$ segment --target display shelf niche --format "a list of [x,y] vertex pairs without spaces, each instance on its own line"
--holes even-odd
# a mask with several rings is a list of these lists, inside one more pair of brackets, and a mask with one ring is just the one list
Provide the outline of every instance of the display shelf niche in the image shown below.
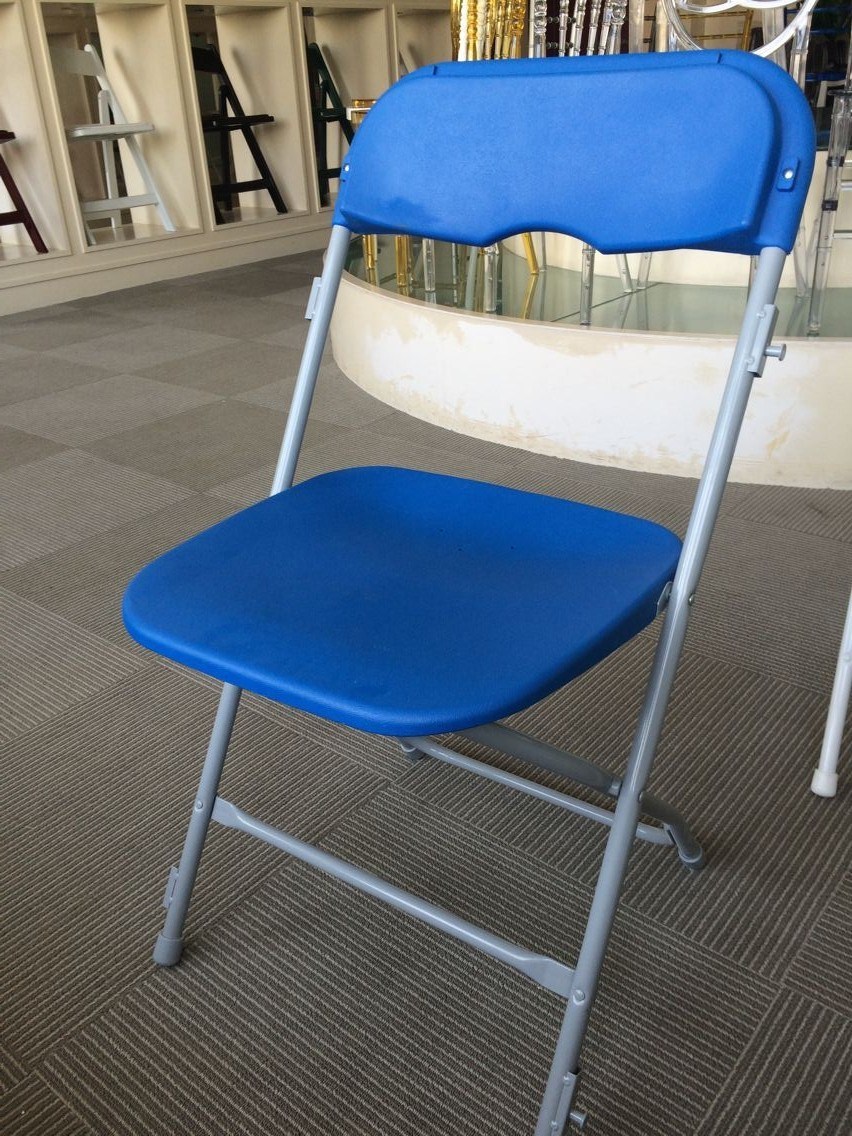
[[[47,47],[81,48],[90,41],[99,53],[111,85],[126,117],[132,122],[152,122],[155,130],[135,136],[161,196],[176,227],[176,233],[167,233],[153,205],[131,209],[129,223],[114,229],[107,223],[91,226],[96,243],[90,246],[86,240],[81,216],[77,207],[79,249],[95,253],[105,246],[130,240],[170,237],[199,230],[201,223],[196,182],[189,151],[186,120],[172,23],[168,8],[162,3],[141,3],[137,0],[112,0],[105,4],[61,4],[50,1],[40,5]],[[63,136],[68,126],[98,121],[94,80],[67,73],[50,65],[59,131]],[[66,171],[76,190],[85,200],[102,196],[105,188],[98,142],[65,141]],[[129,196],[146,192],[139,170],[122,142],[118,142],[121,174]]]
[[[264,0],[259,3],[245,2],[211,6],[186,5],[186,22],[190,47],[207,43],[216,47],[245,114],[271,113],[275,121],[255,127],[255,136],[288,209],[286,214],[278,214],[267,190],[247,191],[234,198],[234,209],[224,215],[228,226],[306,214],[312,207],[305,155],[307,143],[304,104],[301,95],[301,60],[297,58],[294,43],[292,5],[271,5]],[[192,114],[200,163],[204,170],[205,209],[210,225],[216,225],[212,202],[208,204],[209,180],[206,137],[215,146],[215,134],[203,135],[197,83],[204,77],[193,75],[196,96]],[[240,131],[231,131],[233,174],[237,180],[255,180],[259,174]]]
[[[67,254],[70,246],[39,98],[21,7],[10,0],[0,0],[0,128],[15,132],[16,138],[3,147],[3,156],[49,250],[48,259]],[[37,254],[22,225],[10,225],[0,228],[0,265],[30,259],[45,262],[45,254]],[[0,211],[11,210],[12,205],[0,183]]]

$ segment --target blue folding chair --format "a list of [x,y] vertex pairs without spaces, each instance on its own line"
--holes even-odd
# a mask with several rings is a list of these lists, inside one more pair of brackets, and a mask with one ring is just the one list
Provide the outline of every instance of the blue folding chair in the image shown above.
[[[163,966],[180,960],[186,911],[210,819],[249,833],[503,961],[568,1001],[538,1121],[535,1136],[558,1136],[570,1120],[582,1128],[585,1116],[575,1105],[580,1052],[633,841],[673,845],[687,867],[700,868],[703,853],[680,815],[645,791],[696,590],[753,379],[784,349],[772,345],[779,274],[794,241],[813,165],[812,117],[800,90],[778,66],[740,52],[700,53],[442,64],[407,75],[378,102],[357,135],[344,168],[330,243],[270,498],[189,540],[142,570],[127,589],[125,623],[139,643],[225,682],[179,868],[172,869],[165,900],[167,916],[153,956]],[[291,486],[335,298],[351,234],[406,233],[479,246],[535,229],[564,232],[611,253],[691,247],[760,257],[685,541],[648,520],[495,485],[405,469],[379,467],[342,469]],[[429,755],[550,800],[611,828],[576,966],[525,950],[248,815],[216,792],[242,688],[369,733],[392,735],[414,757]],[[555,692],[636,634],[666,610],[633,746],[623,778],[495,722]],[[616,801],[614,812],[549,790],[457,753],[431,736],[456,731],[543,768],[554,769]]]

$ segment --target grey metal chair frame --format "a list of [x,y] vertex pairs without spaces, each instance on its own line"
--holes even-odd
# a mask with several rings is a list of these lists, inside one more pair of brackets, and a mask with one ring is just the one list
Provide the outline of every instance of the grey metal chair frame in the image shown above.
[[[634,841],[641,840],[672,847],[687,867],[701,868],[704,852],[677,810],[648,793],[648,783],[700,578],[754,380],[763,373],[767,357],[783,358],[784,347],[772,345],[778,312],[775,302],[786,255],[784,249],[756,236],[745,248],[761,251],[682,549],[671,583],[664,586],[656,607],[664,617],[624,776],[620,777],[594,762],[539,741],[497,722],[460,730],[464,736],[543,769],[557,772],[615,801],[609,810],[465,756],[436,737],[408,736],[398,738],[404,753],[414,760],[436,759],[548,801],[610,829],[576,965],[521,947],[264,822],[218,794],[220,780],[242,691],[231,682],[224,683],[179,865],[171,870],[164,899],[167,914],[153,954],[157,964],[172,965],[181,959],[186,915],[210,821],[249,834],[511,966],[565,1000],[566,1007],[535,1129],[536,1136],[560,1136],[569,1122],[582,1129],[587,1117],[574,1103],[580,1074],[579,1059]],[[272,496],[292,487],[335,302],[354,232],[370,232],[377,218],[352,204],[352,186],[371,183],[370,144],[376,163],[386,151],[387,136],[378,125],[367,147],[360,182],[350,175],[348,204],[338,207],[321,278],[315,281],[308,307],[309,329],[271,489]],[[786,199],[800,211],[813,156],[800,136],[797,153],[778,157],[778,183],[796,187],[797,196]],[[426,77],[406,79],[396,91],[427,98]],[[469,225],[460,231],[470,244],[494,231],[479,231]],[[416,222],[424,208],[413,195],[407,207]],[[385,200],[396,201],[399,193],[391,177]],[[808,113],[801,104],[797,107],[799,126]],[[484,76],[490,65],[473,64]],[[481,100],[475,113],[482,116],[486,103]],[[373,116],[370,122],[395,122]],[[419,113],[418,101],[408,113]],[[429,191],[417,182],[420,195]]]
[[[659,602],[667,611],[626,772],[621,779],[596,764],[496,723],[466,732],[467,736],[544,769],[556,771],[615,800],[614,812],[525,780],[461,754],[431,738],[415,737],[399,739],[404,751],[414,759],[426,755],[544,799],[609,827],[610,832],[582,945],[575,968],[512,944],[250,815],[218,795],[218,787],[240,699],[240,688],[224,684],[180,863],[171,871],[164,901],[167,914],[153,957],[162,965],[175,965],[182,955],[185,918],[210,820],[250,834],[510,965],[568,1001],[535,1136],[558,1136],[569,1120],[582,1129],[586,1114],[574,1107],[579,1057],[634,839],[674,847],[686,867],[701,868],[704,852],[678,811],[649,794],[646,788],[701,572],[754,378],[762,373],[767,356],[783,357],[783,349],[770,346],[777,312],[774,301],[785,259],[784,251],[768,247],[761,254],[673,587]],[[271,492],[275,494],[291,486],[351,235],[344,227],[334,227],[323,273],[314,290],[308,337]],[[658,823],[642,823],[640,813]]]

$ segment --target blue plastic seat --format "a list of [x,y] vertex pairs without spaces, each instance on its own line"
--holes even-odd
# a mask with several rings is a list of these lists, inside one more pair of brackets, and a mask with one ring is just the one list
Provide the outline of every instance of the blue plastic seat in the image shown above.
[[[153,957],[171,966],[181,958],[186,914],[211,820],[264,841],[514,968],[567,1001],[534,1136],[561,1136],[569,1122],[582,1127],[585,1115],[575,1107],[580,1055],[632,847],[636,839],[674,848],[688,868],[701,868],[704,852],[678,811],[649,792],[648,783],[698,584],[753,380],[780,351],[772,344],[779,279],[796,234],[813,164],[813,123],[801,91],[778,66],[740,52],[700,53],[440,64],[412,73],[381,98],[360,128],[344,163],[331,236],[270,498],[208,530],[144,568],[127,590],[124,611],[128,629],[142,644],[225,682],[179,862],[166,885],[166,920]],[[403,233],[481,246],[529,229],[564,232],[607,252],[628,253],[686,247],[760,257],[685,540],[646,520],[500,486],[382,466],[335,471],[292,486],[339,283],[353,234]],[[409,758],[441,760],[607,826],[609,834],[576,966],[519,946],[243,811],[218,791],[242,689],[372,733],[395,735]],[[496,721],[541,699],[603,659],[662,612],[666,612],[623,775]],[[578,782],[615,808],[568,794],[451,746],[453,730],[483,746]]]
[[125,596],[126,627],[139,642],[179,662],[246,689],[366,731],[396,735],[440,733],[496,720],[537,701],[610,653],[654,619],[664,586],[672,578],[681,546],[678,537],[652,522],[576,503],[478,482],[405,469],[374,467],[345,470],[316,477],[224,521],[157,560],[137,576]]

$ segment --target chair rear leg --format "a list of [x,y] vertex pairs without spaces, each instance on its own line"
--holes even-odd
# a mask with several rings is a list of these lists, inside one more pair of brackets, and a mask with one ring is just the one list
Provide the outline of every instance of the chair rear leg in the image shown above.
[[690,606],[687,596],[693,590],[689,584],[684,591],[676,577],[669,608],[666,615],[625,775],[623,779],[573,979],[571,991],[540,1110],[535,1136],[561,1136],[569,1119],[582,1128],[585,1118],[572,1110],[579,1072],[579,1059],[628,865],[645,792],[662,730],[665,715],[686,633]]
[[170,966],[176,964],[182,955],[184,924],[211,816],[241,694],[240,688],[226,683],[223,688],[179,865],[171,871],[164,901],[167,912],[163,929],[157,939],[153,955],[155,963]]
[[570,997],[565,1013],[535,1131],[535,1136],[562,1136],[569,1121],[583,1129],[586,1115],[573,1108],[579,1073],[579,1059],[598,985],[605,953],[615,916],[639,817],[639,790],[623,790],[618,802],[574,975]]

